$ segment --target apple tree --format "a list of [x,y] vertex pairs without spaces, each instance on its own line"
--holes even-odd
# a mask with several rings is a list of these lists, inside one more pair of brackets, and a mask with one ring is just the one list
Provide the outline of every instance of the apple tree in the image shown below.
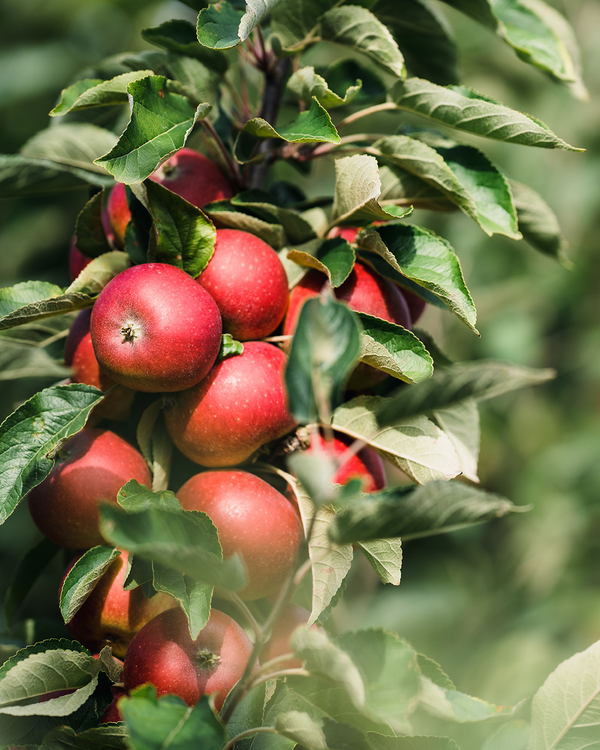
[[[485,152],[486,138],[528,148],[579,152],[537,118],[460,83],[459,39],[454,41],[442,9],[425,0],[366,0],[362,3],[282,0],[188,1],[189,14],[141,31],[148,49],[99,60],[58,93],[49,124],[13,154],[0,155],[0,195],[6,199],[76,191],[87,198],[73,227],[68,286],[33,279],[0,289],[0,335],[20,346],[23,358],[40,356],[35,344],[67,341],[66,352],[34,361],[58,383],[31,394],[0,426],[0,523],[8,523],[17,506],[28,498],[33,518],[50,514],[59,531],[46,533],[21,559],[8,590],[4,611],[10,628],[41,571],[58,556],[73,561],[56,592],[66,629],[47,640],[25,639],[4,651],[0,675],[0,745],[90,749],[179,747],[276,749],[457,750],[455,739],[427,731],[427,718],[485,724],[486,749],[513,748],[585,747],[598,735],[597,644],[559,667],[528,706],[500,706],[461,692],[438,663],[386,628],[337,632],[328,618],[343,599],[352,567],[367,566],[383,587],[400,585],[403,541],[454,531],[523,510],[478,485],[479,401],[553,379],[555,373],[495,360],[460,362],[437,345],[421,315],[434,307],[478,336],[477,313],[456,249],[435,231],[434,212],[459,211],[483,233],[520,241],[566,265],[563,236],[551,208],[534,189],[513,181]],[[533,65],[580,97],[584,91],[576,42],[568,21],[542,0],[443,0],[509,45],[524,64]],[[124,667],[112,653],[110,635],[92,643],[73,633],[110,574],[120,569],[119,596],[170,597],[168,608],[139,630]],[[67,465],[74,440],[108,430],[138,453],[150,480],[127,468],[109,497],[101,497],[99,474],[81,474],[71,499],[52,511],[46,489]],[[208,321],[187,318],[201,287],[215,297],[223,324],[222,334],[211,299],[211,355],[191,382],[177,378],[197,356]],[[164,308],[166,324],[146,361],[136,354],[124,372],[115,350],[140,341]],[[79,544],[72,533],[83,497],[91,504],[101,544]],[[223,683],[206,682],[193,696],[178,687],[179,675],[189,668],[199,679],[228,670],[229,659],[242,661]],[[160,280],[145,290],[144,311],[131,312],[139,294],[127,281],[166,266],[173,285]],[[233,532],[229,499],[238,480],[254,502]],[[162,657],[163,635],[191,654],[174,669]],[[93,470],[108,473],[126,451],[114,448]],[[111,344],[109,312],[130,304]],[[218,650],[215,621],[219,638],[233,629],[237,646]],[[94,363],[96,381],[83,374],[83,345]],[[187,152],[203,166],[182,176]],[[237,255],[215,268],[235,240]],[[244,323],[238,308],[253,304]],[[165,688],[157,672],[172,672]],[[266,328],[255,321],[266,310]]]

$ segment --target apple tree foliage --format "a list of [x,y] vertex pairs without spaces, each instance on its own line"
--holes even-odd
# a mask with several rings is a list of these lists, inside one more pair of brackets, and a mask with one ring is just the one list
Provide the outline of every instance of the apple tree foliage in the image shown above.
[[[440,9],[425,0],[302,0],[224,0],[215,4],[189,0],[198,23],[175,19],[141,32],[153,49],[102,60],[63,90],[50,114],[53,122],[14,153],[0,156],[0,196],[13,198],[82,189],[90,195],[74,226],[79,250],[93,260],[66,289],[35,279],[0,290],[0,335],[31,342],[62,335],[78,310],[91,306],[107,282],[130,265],[151,260],[176,265],[196,278],[206,266],[214,249],[215,226],[241,229],[259,236],[278,251],[293,288],[311,267],[326,272],[333,290],[345,282],[357,258],[459,320],[477,336],[477,313],[457,253],[447,240],[413,221],[412,210],[461,211],[487,235],[502,234],[566,263],[564,237],[542,196],[512,180],[485,153],[486,138],[528,147],[577,151],[532,114],[517,111],[460,83],[459,48]],[[25,645],[0,666],[0,745],[37,745],[45,750],[174,747],[339,750],[457,750],[452,737],[416,735],[412,720],[423,713],[457,723],[491,721],[486,749],[586,748],[600,736],[598,645],[562,664],[533,698],[530,722],[521,719],[520,706],[501,707],[460,692],[436,662],[419,653],[399,634],[380,629],[327,636],[327,629],[296,631],[291,646],[305,666],[274,679],[250,670],[283,607],[300,585],[311,606],[310,622],[324,624],[341,597],[355,555],[364,555],[384,584],[400,584],[403,540],[447,532],[520,510],[509,501],[478,487],[479,401],[549,380],[554,374],[497,361],[455,362],[443,354],[429,335],[351,311],[330,295],[305,304],[289,352],[286,380],[291,411],[302,426],[329,426],[373,448],[407,476],[410,482],[365,495],[356,484],[333,486],[334,460],[276,448],[259,456],[261,468],[293,483],[308,541],[299,570],[284,586],[271,609],[260,612],[252,662],[217,719],[206,697],[190,709],[175,695],[158,699],[152,687],[142,687],[121,701],[123,723],[98,725],[121,673],[106,649],[97,660],[77,642],[58,639]],[[87,551],[70,573],[60,595],[60,609],[65,622],[72,618],[120,548],[132,553],[126,586],[171,593],[186,612],[193,637],[206,625],[214,588],[234,592],[244,587],[244,564],[238,557],[223,558],[217,532],[206,516],[182,510],[169,486],[171,447],[162,425],[159,401],[148,402],[134,431],[155,478],[151,489],[131,481],[120,490],[118,506],[103,509],[102,530],[110,545]],[[82,428],[103,394],[92,386],[60,384],[41,390],[17,408],[0,427],[0,523],[5,523],[26,494],[49,474],[61,443]],[[573,33],[564,18],[542,0],[444,0],[504,40],[520,58],[581,96],[584,91]],[[235,187],[235,197],[196,208],[147,177],[198,132]],[[3,605],[11,624],[41,570],[59,551],[46,539],[23,556]],[[331,194],[307,199],[292,182],[273,182],[269,170],[281,160],[307,176],[318,159],[333,163],[336,184]],[[125,183],[133,218],[125,236],[125,253],[115,251],[102,228],[102,208],[114,180]],[[346,381],[359,360],[392,375],[369,395],[347,396]],[[333,228],[361,226],[354,242],[327,237]],[[317,44],[333,62],[315,68],[304,59]],[[49,356],[41,364],[59,380],[68,371]],[[236,356],[241,346],[225,336],[221,356]],[[40,698],[59,690],[69,692],[39,703]]]

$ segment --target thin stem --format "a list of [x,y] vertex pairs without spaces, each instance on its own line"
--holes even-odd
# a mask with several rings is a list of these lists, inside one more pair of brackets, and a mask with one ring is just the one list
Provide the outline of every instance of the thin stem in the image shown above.
[[288,335],[283,335],[273,336],[262,339],[263,342],[276,343],[285,342],[291,340],[293,337],[292,333]]
[[299,675],[302,676],[310,676],[309,672],[302,668],[294,668],[290,669],[285,669],[267,674],[261,675],[254,679],[248,688],[248,692],[258,685],[281,676]]
[[272,733],[276,734],[275,728],[271,727],[256,727],[244,731],[232,738],[221,750],[232,750],[237,742],[247,737],[258,734],[265,733]]
[[285,661],[290,660],[296,658],[294,652],[291,652],[281,655],[261,664],[256,672],[254,672],[255,678],[263,674],[269,673],[272,669],[272,667]]
[[230,600],[234,603],[243,614],[257,637],[260,637],[261,631],[260,626],[252,613],[244,601],[239,596],[237,593],[234,592],[229,595]]
[[386,102],[381,104],[366,108],[350,115],[343,120],[336,126],[338,130],[366,116],[380,112],[392,110],[398,110],[399,108],[394,102]]
[[203,118],[202,124],[217,146],[227,164],[230,173],[233,179],[240,185],[242,181],[238,164],[233,160],[223,142],[210,121],[206,118]]
[[344,145],[344,144],[363,140],[367,140],[371,141],[386,137],[390,134],[366,133],[360,133],[341,137],[339,144],[332,143],[322,144],[316,147],[312,150],[311,157],[316,158],[325,155],[334,149]]

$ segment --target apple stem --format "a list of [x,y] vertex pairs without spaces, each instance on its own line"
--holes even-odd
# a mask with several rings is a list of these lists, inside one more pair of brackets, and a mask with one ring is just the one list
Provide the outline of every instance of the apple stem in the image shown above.
[[212,652],[208,649],[200,649],[196,654],[196,660],[202,668],[216,668],[220,661],[220,657]]
[[231,600],[243,614],[254,632],[257,638],[261,636],[261,628],[254,616],[246,604],[239,596],[237,593],[234,592],[229,595]]
[[129,342],[133,342],[137,337],[133,324],[129,324],[124,325],[121,329],[121,334],[124,338],[123,343]]

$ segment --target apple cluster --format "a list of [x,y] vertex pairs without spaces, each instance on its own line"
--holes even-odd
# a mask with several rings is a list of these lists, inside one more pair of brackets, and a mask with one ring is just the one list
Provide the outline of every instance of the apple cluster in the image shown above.
[[[217,529],[224,556],[241,554],[247,569],[247,584],[238,594],[243,601],[268,597],[278,590],[297,561],[304,535],[297,503],[246,468],[259,449],[290,434],[298,425],[288,408],[284,379],[286,344],[294,331],[303,301],[320,293],[328,278],[311,269],[289,294],[287,275],[277,253],[259,237],[237,229],[217,228],[213,257],[196,280],[177,267],[163,263],[136,264],[116,276],[104,287],[91,310],[83,310],[73,323],[66,342],[65,361],[73,370],[72,381],[92,385],[109,392],[93,413],[90,424],[61,447],[50,475],[28,495],[29,508],[34,522],[48,539],[77,553],[64,576],[84,550],[107,543],[100,532],[99,503],[116,503],[118,490],[132,479],[150,488],[153,478],[142,454],[116,431],[102,427],[103,420],[127,420],[137,393],[169,394],[163,410],[166,428],[175,446],[199,470],[175,492],[183,509],[206,512]],[[109,567],[68,626],[73,636],[96,653],[107,644],[124,660],[124,690],[151,681],[159,694],[175,692],[192,705],[204,694],[215,693],[217,710],[244,670],[253,646],[240,624],[215,608],[196,641],[191,639],[185,615],[171,596],[158,594],[148,600],[140,589],[123,590],[128,554],[124,551]],[[334,293],[352,308],[409,328],[422,311],[421,300],[358,261],[347,280]],[[183,148],[150,177],[196,206],[232,197],[232,189],[220,169],[203,155]],[[381,457],[367,447],[352,455],[349,438],[335,434],[332,442],[314,435],[310,451],[332,450],[337,457],[348,457],[333,480],[341,484],[360,476],[368,493],[386,485]],[[111,192],[103,222],[111,243],[121,250],[131,214],[123,184],[117,184]],[[268,659],[289,651],[289,623],[307,622],[308,612],[296,609],[287,613],[266,652]],[[379,382],[386,374],[360,363],[351,376],[350,387],[359,390]],[[75,277],[89,260],[78,251],[74,240],[69,253],[69,274]],[[223,333],[243,344],[242,354],[220,356]],[[333,232],[352,242],[358,228],[344,228]],[[278,333],[283,346],[264,340]]]

